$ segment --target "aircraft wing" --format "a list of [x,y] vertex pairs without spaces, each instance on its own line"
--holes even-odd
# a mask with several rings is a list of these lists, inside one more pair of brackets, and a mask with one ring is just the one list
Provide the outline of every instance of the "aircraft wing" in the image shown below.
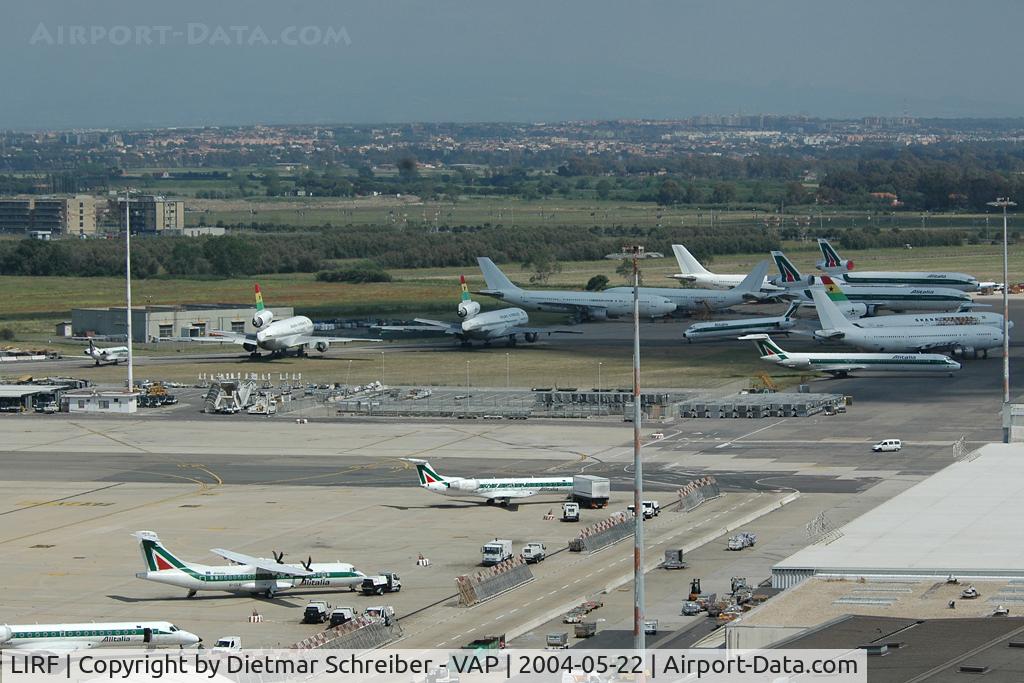
[[381,342],[381,339],[365,338],[355,338],[309,335],[296,336],[293,344],[315,344],[321,341],[332,343],[367,342]]
[[539,301],[533,303],[559,309],[569,312],[604,310],[607,308],[599,305],[583,304],[568,304],[564,302],[554,301]]
[[225,343],[233,343],[240,344],[251,343],[256,344],[256,334],[249,334],[226,331],[211,331],[208,335],[202,336],[172,337],[161,337],[160,341],[190,342]]
[[548,335],[557,333],[564,334],[583,334],[583,332],[579,330],[571,330],[556,328],[530,327],[514,327],[507,332],[510,334],[546,334]]
[[[426,326],[446,334],[456,335],[463,332],[460,324],[456,323],[435,320],[429,319],[415,318],[413,322],[420,323],[419,327]],[[417,326],[392,326],[391,329],[405,331],[403,330],[417,331]]]
[[532,496],[536,494],[536,491],[530,490],[513,490],[499,491],[491,491],[483,494],[485,498],[489,499],[500,498],[523,498]]
[[210,551],[229,560],[240,564],[251,565],[272,573],[299,577],[312,576],[313,572],[308,571],[304,569],[282,564],[274,561],[250,556],[225,549],[215,548]]

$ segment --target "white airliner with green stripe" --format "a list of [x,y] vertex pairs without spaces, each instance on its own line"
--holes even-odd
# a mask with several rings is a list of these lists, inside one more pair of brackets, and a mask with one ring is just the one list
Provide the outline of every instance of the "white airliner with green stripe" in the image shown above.
[[789,308],[782,316],[736,319],[692,324],[684,333],[684,337],[690,342],[717,339],[735,339],[739,336],[756,333],[765,333],[788,334],[795,324],[793,317],[801,302],[792,302]]
[[[973,306],[973,300],[969,294],[961,290],[942,287],[907,287],[858,284],[847,288],[846,295],[850,302],[864,304],[870,313],[882,308],[897,312],[910,311],[954,311]],[[820,279],[812,275],[804,276],[781,251],[770,252],[780,273],[772,282],[788,289],[787,296],[811,303],[812,299],[809,287],[821,283]]]
[[766,334],[752,334],[739,339],[753,341],[759,352],[762,359],[790,369],[828,373],[834,376],[843,377],[856,370],[877,372],[943,372],[950,373],[960,369],[961,364],[942,354],[920,353],[853,353],[837,352],[813,353],[785,351]]
[[238,564],[213,566],[183,561],[164,547],[156,533],[149,531],[139,531],[133,534],[139,541],[146,571],[136,573],[136,577],[186,589],[188,597],[194,597],[198,591],[217,591],[244,594],[260,594],[270,597],[279,592],[295,588],[348,588],[354,591],[366,575],[346,563],[313,563],[310,557],[306,562],[295,564],[281,564],[283,553],[275,553],[274,560],[254,557],[228,550],[217,548],[210,551]]
[[573,477],[472,478],[446,477],[438,474],[428,461],[414,458],[404,458],[415,465],[419,478],[420,486],[432,492],[447,496],[483,498],[487,504],[499,503],[506,506],[511,499],[528,497],[538,494],[570,494],[573,488]]
[[979,282],[975,276],[958,272],[865,271],[853,272],[854,267],[853,261],[842,259],[826,239],[818,238],[818,242],[823,258],[816,263],[817,268],[841,280],[843,284],[854,285],[886,285],[910,287],[940,287],[971,292],[979,290]]
[[122,648],[137,647],[155,648],[160,647],[185,647],[199,644],[202,638],[165,621],[135,622],[41,624],[23,625],[0,625],[0,649],[33,649],[55,651],[86,649],[102,647]]

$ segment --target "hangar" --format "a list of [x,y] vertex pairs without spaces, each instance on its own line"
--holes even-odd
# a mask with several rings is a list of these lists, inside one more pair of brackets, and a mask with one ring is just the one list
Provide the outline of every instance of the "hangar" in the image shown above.
[[[243,333],[256,333],[252,324],[253,306],[234,304],[211,304],[207,305],[157,305],[132,308],[133,341],[140,343],[152,342],[162,338],[202,336],[213,330],[222,330]],[[72,308],[72,331],[75,337],[104,337],[123,341],[126,336],[126,309],[122,307],[106,308]],[[274,306],[273,311],[277,319],[294,316],[294,308]]]

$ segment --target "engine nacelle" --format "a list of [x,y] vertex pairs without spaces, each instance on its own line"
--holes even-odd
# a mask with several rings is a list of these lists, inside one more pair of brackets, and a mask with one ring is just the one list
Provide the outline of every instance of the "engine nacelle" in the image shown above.
[[603,309],[590,309],[587,314],[588,318],[592,320],[599,320],[603,321],[608,319],[607,310],[602,308]]
[[458,314],[459,318],[465,320],[476,316],[480,311],[480,306],[478,302],[472,301],[461,302],[458,308]]
[[321,353],[325,353],[329,348],[329,342],[325,341],[317,341],[314,346],[317,351]]
[[461,479],[450,482],[450,488],[461,490],[475,490],[479,486],[475,479]]
[[242,345],[244,350],[250,353],[254,352],[259,348],[256,344],[246,343]]
[[273,313],[269,310],[263,310],[254,315],[252,322],[253,326],[258,329],[263,327],[273,321]]
[[533,332],[529,332],[524,334],[525,340],[530,343],[536,342],[538,337],[538,333]]

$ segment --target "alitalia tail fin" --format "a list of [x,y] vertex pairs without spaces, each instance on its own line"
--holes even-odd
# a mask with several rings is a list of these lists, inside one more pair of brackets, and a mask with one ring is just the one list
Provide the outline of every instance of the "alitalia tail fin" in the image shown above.
[[154,531],[136,531],[133,536],[138,539],[146,571],[157,571],[173,569],[182,569],[188,564],[178,558],[163,546],[158,536]]
[[818,238],[817,242],[823,256],[823,262],[825,269],[833,269],[842,267],[844,262],[840,257],[837,252],[830,244],[827,239],[822,238]]
[[786,320],[789,320],[793,318],[800,307],[801,303],[795,299],[794,301],[790,302],[789,308],[785,312],[782,317]]
[[260,312],[264,310],[264,304],[261,290],[259,284],[255,283],[254,289],[255,295],[256,311]]
[[772,251],[771,254],[778,268],[780,281],[781,283],[790,284],[800,283],[803,278],[800,272],[792,262],[780,251]]
[[768,356],[783,359],[787,358],[787,353],[772,340],[768,334],[752,334],[739,337],[740,340],[749,340],[754,342],[755,346],[762,357]]
[[425,486],[428,484],[442,482],[446,481],[445,477],[436,472],[429,462],[425,460],[412,458],[405,458],[403,459],[415,465],[416,467],[420,485]]

